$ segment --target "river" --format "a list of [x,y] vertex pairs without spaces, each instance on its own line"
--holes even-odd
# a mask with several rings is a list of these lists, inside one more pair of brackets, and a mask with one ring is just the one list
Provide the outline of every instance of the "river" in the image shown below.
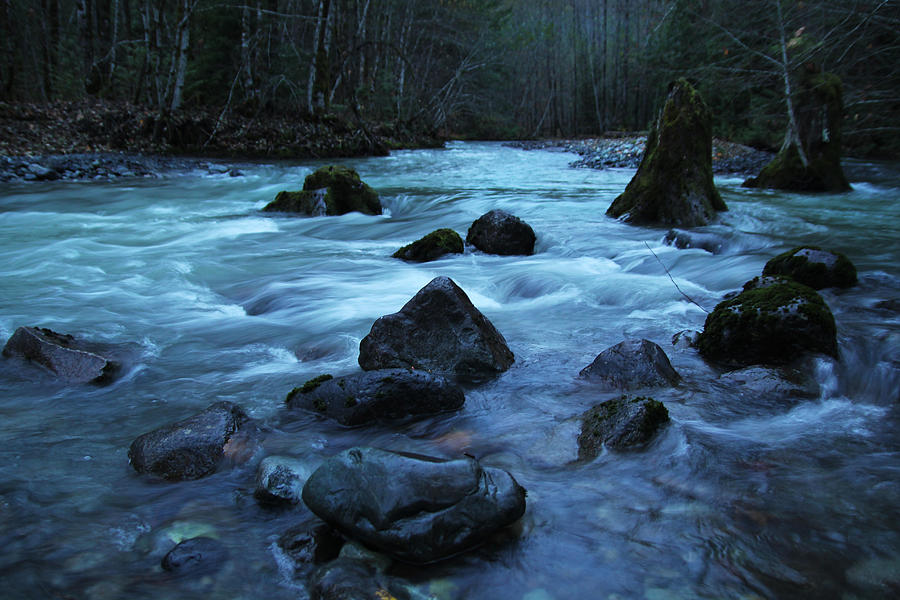
[[[399,151],[388,157],[347,160],[381,195],[385,215],[307,218],[265,214],[260,209],[282,189],[297,189],[319,162],[242,165],[243,177],[199,173],[159,179],[5,184],[0,189],[0,343],[25,324],[125,347],[133,358],[123,378],[106,387],[61,385],[0,360],[0,576],[3,598],[154,599],[162,598],[269,599],[305,598],[305,589],[274,542],[286,528],[315,521],[309,512],[264,510],[253,500],[255,466],[266,454],[288,454],[315,463],[355,444],[450,457],[466,451],[488,465],[508,469],[528,491],[528,508],[520,524],[487,546],[426,569],[395,568],[419,593],[442,600],[487,599],[889,598],[900,592],[900,227],[900,169],[895,165],[847,161],[853,192],[805,195],[741,189],[739,177],[715,178],[729,211],[705,230],[725,240],[721,254],[664,245],[665,230],[628,226],[603,215],[635,171],[626,169],[599,171],[567,167],[574,155],[458,141],[441,150]],[[452,277],[505,337],[517,361],[497,379],[467,388],[464,409],[432,418],[349,430],[284,408],[285,394],[313,376],[356,372],[359,342],[379,316],[394,312],[438,274]],[[768,258],[799,244],[815,244],[847,254],[860,271],[858,287],[821,292],[836,317],[840,361],[816,360],[817,399],[780,403],[719,382],[718,373],[691,349],[672,347],[673,333],[702,327],[708,309],[760,272]],[[598,353],[628,337],[644,337],[660,344],[685,381],[674,389],[649,391],[669,409],[671,422],[646,449],[606,453],[587,463],[576,463],[577,415],[610,396],[576,378]],[[128,464],[127,449],[137,435],[196,413],[216,400],[233,400],[268,429],[263,449],[247,463],[194,482],[163,483],[138,476]],[[538,234],[535,256],[504,257],[472,252],[420,265],[389,258],[396,249],[442,226],[464,233],[475,218],[498,207],[527,221]],[[158,563],[178,537],[216,535],[230,552],[229,562],[212,578],[168,578]]]

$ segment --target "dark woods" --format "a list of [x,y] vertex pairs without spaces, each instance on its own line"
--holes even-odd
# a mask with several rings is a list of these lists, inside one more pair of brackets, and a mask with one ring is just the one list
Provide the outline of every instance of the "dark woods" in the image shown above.
[[161,123],[179,111],[205,109],[221,119],[228,115],[314,120],[328,118],[464,137],[495,138],[590,135],[619,130],[643,130],[656,113],[669,81],[685,75],[695,83],[713,110],[715,135],[776,149],[793,133],[792,85],[801,68],[812,68],[837,74],[843,82],[845,116],[844,143],[849,154],[896,154],[900,93],[898,0],[720,0],[140,0],[0,0],[0,100],[37,103],[90,99],[132,104],[153,112]]

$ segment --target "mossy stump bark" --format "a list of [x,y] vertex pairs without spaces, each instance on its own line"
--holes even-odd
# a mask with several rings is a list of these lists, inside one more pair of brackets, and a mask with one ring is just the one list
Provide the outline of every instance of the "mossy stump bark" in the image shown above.
[[797,138],[802,148],[802,154],[796,142],[786,144],[758,176],[744,182],[744,187],[767,188],[794,191],[825,192],[841,192],[851,189],[840,165],[843,109],[841,80],[836,74],[816,72],[814,67],[806,66],[798,79],[799,89],[795,99],[797,128]]
[[615,218],[625,216],[625,221],[634,224],[655,224],[691,227],[708,224],[718,211],[728,210],[713,182],[712,163],[712,137],[711,112],[698,92],[684,78],[671,83],[666,102],[651,130],[640,166],[623,193],[612,203],[606,214]]

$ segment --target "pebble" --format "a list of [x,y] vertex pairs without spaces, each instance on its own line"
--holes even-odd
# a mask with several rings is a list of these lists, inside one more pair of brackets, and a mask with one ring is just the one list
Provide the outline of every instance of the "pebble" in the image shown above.
[[203,162],[198,160],[151,155],[106,153],[106,154],[88,154],[54,155],[38,157],[18,157],[0,156],[0,182],[33,182],[63,180],[77,180],[108,181],[123,178],[156,178],[199,171],[211,175],[227,175],[233,177],[244,176],[243,172],[235,166],[227,164]]

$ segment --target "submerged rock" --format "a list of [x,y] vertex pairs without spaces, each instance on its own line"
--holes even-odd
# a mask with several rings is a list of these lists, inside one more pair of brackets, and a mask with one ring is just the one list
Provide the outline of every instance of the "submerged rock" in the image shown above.
[[395,419],[415,415],[431,414],[460,408],[465,400],[463,391],[456,385],[438,374],[402,369],[383,369],[338,378],[314,379],[291,391],[285,400],[290,408],[300,408],[320,413],[336,420],[343,425],[352,426],[360,425],[379,419]]
[[131,444],[128,455],[131,464],[138,473],[155,475],[173,481],[199,479],[215,472],[226,455],[226,451],[250,442],[258,431],[254,421],[238,406],[226,400],[211,405],[196,415],[141,435]]
[[773,258],[766,263],[763,272],[763,276],[789,276],[798,282],[818,290],[829,287],[851,287],[857,283],[857,271],[852,262],[843,254],[824,250],[815,246],[800,246]]
[[836,328],[833,316],[823,299],[811,288],[787,279],[764,277],[748,282],[742,292],[733,298],[722,302],[707,317],[697,344],[700,353],[708,360],[738,367],[756,364],[786,364],[809,352],[837,356]]
[[320,168],[306,177],[302,191],[282,191],[262,210],[268,212],[295,212],[313,216],[342,215],[352,211],[372,215],[382,214],[382,208],[377,193],[361,180],[357,172],[352,168],[332,165]]
[[517,217],[503,210],[493,210],[474,220],[467,233],[466,242],[480,250],[487,253],[501,255],[533,255],[536,238],[534,231],[529,225]]
[[369,448],[351,448],[325,461],[308,480],[303,491],[304,502],[318,516],[349,537],[400,560],[417,564],[429,563],[449,557],[479,545],[494,533],[518,520],[525,512],[525,491],[507,471],[483,467],[473,458],[447,460]]
[[113,379],[120,369],[119,363],[94,352],[93,348],[69,335],[57,333],[49,329],[34,327],[19,327],[6,343],[2,353],[4,357],[17,357],[34,362],[49,370],[60,380],[71,383],[106,383]]
[[716,211],[728,210],[713,182],[712,157],[711,112],[697,91],[683,78],[671,84],[666,102],[649,135],[643,158],[637,172],[624,191],[610,206],[606,214],[615,218],[624,217],[626,222],[634,224],[660,224],[690,227],[704,225],[714,218]]
[[365,370],[393,368],[410,368],[444,374],[452,374],[463,378],[476,379],[505,371],[515,360],[503,337],[492,324],[471,302],[463,290],[447,277],[437,277],[424,287],[396,313],[381,317],[373,325],[370,332],[360,343],[359,365]]
[[817,396],[819,392],[818,384],[811,378],[793,369],[758,366],[751,366],[742,369],[726,372],[720,376],[719,381],[742,393],[748,393],[755,396],[778,400],[813,398]]
[[464,245],[462,239],[456,231],[448,228],[443,228],[434,231],[414,242],[401,248],[391,256],[413,262],[426,262],[435,260],[447,254],[460,254],[464,252]]
[[391,578],[379,572],[370,564],[361,560],[343,557],[326,564],[315,571],[309,580],[309,600],[395,600],[399,597],[406,598],[397,588],[397,583]]
[[794,101],[797,130],[795,139],[787,141],[782,149],[762,170],[757,177],[746,180],[743,185],[747,187],[768,188],[797,191],[823,192],[828,191],[839,192],[851,189],[841,167],[841,135],[843,115],[842,86],[840,78],[835,74],[821,72],[811,63],[806,63],[797,75]]
[[211,537],[195,537],[180,542],[164,556],[161,562],[162,569],[178,575],[204,575],[211,574],[221,569],[228,558],[229,553],[221,542]]
[[586,411],[582,416],[582,428],[578,437],[579,459],[593,459],[601,452],[603,447],[618,450],[636,447],[648,442],[664,424],[669,421],[668,411],[662,403],[651,398],[623,396],[619,398],[608,400]]
[[668,231],[663,241],[665,244],[673,246],[680,249],[686,249],[695,248],[704,250],[713,254],[717,254],[721,253],[725,245],[724,241],[720,236],[708,233],[691,232],[673,229]]
[[302,487],[312,471],[302,460],[283,456],[269,456],[262,460],[257,470],[257,483],[254,495],[260,503],[270,505],[285,505],[298,504],[301,500]]
[[602,385],[609,389],[632,389],[642,387],[674,386],[682,379],[672,366],[667,356],[660,346],[646,339],[628,339],[601,352],[594,361],[580,372],[580,377]]
[[312,565],[318,565],[336,559],[345,543],[343,538],[328,525],[321,524],[314,527],[302,526],[291,528],[279,537],[277,544],[291,560],[297,570],[307,569]]

